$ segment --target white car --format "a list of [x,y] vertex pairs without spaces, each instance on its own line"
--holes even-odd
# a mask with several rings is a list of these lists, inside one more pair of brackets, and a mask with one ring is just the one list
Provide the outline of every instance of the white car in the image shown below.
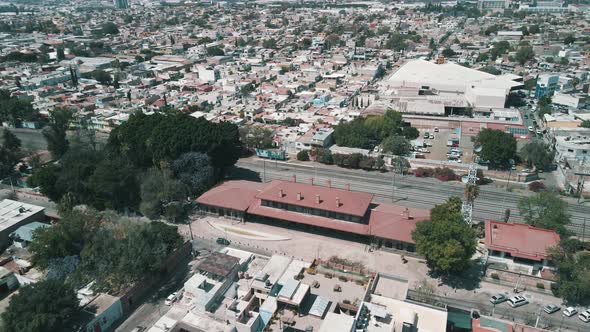
[[573,307],[568,307],[563,311],[563,315],[567,317],[570,317],[576,314],[577,312],[577,310]]
[[164,303],[169,306],[178,299],[178,294],[179,293],[175,292],[171,294],[166,298],[166,299]]
[[534,132],[534,127],[533,126],[529,126],[528,129],[530,132]]
[[588,309],[582,312],[578,315],[579,319],[586,323],[590,322],[590,309]]
[[508,304],[513,308],[519,307],[525,305],[529,303],[527,299],[525,297],[518,295],[513,297],[508,300]]

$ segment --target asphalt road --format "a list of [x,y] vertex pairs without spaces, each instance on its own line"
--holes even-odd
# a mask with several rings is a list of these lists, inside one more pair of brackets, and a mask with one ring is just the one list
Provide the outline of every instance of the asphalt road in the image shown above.
[[[411,176],[394,175],[390,172],[384,173],[345,169],[332,166],[316,165],[269,161],[253,158],[239,160],[231,176],[232,178],[253,179],[258,176],[260,181],[267,182],[276,179],[291,180],[295,174],[297,181],[311,183],[312,177],[317,185],[326,186],[327,180],[331,181],[332,187],[346,189],[349,184],[351,190],[371,193],[375,195],[375,201],[386,202],[394,202],[404,206],[427,209],[431,209],[435,204],[440,204],[450,197],[455,196],[463,197],[464,185],[455,182],[449,183],[436,180]],[[510,221],[523,221],[518,211],[517,202],[527,193],[510,192],[492,185],[480,186],[480,193],[474,204],[473,221],[479,222],[491,219],[502,220],[506,209],[511,209]],[[590,222],[586,223],[586,218],[590,216],[590,207],[576,204],[574,200],[566,198],[572,222],[570,229],[581,237],[590,238]]]
[[[590,323],[585,323],[578,318],[577,314],[571,317],[566,317],[562,315],[563,306],[560,311],[550,314],[545,313],[540,305],[529,304],[516,308],[512,308],[506,303],[501,303],[493,306],[490,302],[474,302],[464,299],[457,299],[448,297],[434,296],[426,296],[422,295],[422,300],[426,299],[430,303],[444,304],[469,311],[476,310],[480,315],[491,316],[505,320],[523,323],[541,328],[554,330],[559,329],[559,330],[566,329],[570,331],[588,331],[590,328]],[[409,291],[410,298],[414,291]]]

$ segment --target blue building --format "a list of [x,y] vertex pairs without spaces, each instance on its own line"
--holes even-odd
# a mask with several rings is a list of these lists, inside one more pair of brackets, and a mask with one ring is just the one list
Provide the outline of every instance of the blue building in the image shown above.
[[549,74],[544,74],[538,76],[535,92],[535,98],[539,99],[547,95],[552,95],[555,91],[559,90],[559,75]]

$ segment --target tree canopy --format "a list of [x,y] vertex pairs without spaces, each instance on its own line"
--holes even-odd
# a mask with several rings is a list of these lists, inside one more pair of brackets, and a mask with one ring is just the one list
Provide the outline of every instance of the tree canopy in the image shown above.
[[568,235],[569,233],[566,227],[570,222],[570,214],[567,212],[568,204],[554,193],[544,191],[531,196],[522,197],[517,204],[521,215],[527,224],[546,229],[554,230],[563,237]]
[[553,163],[555,153],[548,145],[541,141],[533,141],[524,146],[521,152],[522,158],[526,161],[529,166],[533,166],[537,169],[543,170]]
[[212,165],[216,170],[221,171],[235,163],[239,157],[240,147],[239,133],[236,125],[227,122],[213,123],[201,118],[197,119],[188,115],[176,112],[166,114],[158,113],[150,115],[139,113],[131,115],[128,121],[114,129],[109,136],[106,148],[109,153],[114,153],[130,160],[136,167],[146,169],[152,166],[156,166],[163,162],[170,162],[179,157],[184,153],[191,151],[205,153],[211,158]]
[[37,121],[39,118],[39,112],[33,108],[31,103],[28,99],[11,96],[11,94],[8,90],[0,89],[0,122],[7,122],[14,126],[15,126],[22,121]]
[[475,253],[476,249],[476,234],[474,230],[463,221],[460,212],[459,198],[451,198],[446,203],[439,205],[433,209],[430,220],[417,223],[416,228],[411,235],[416,244],[417,252],[425,257],[432,272],[446,275],[462,272],[470,266],[471,258]]
[[482,151],[479,153],[479,157],[484,160],[488,160],[493,164],[503,166],[508,165],[509,160],[515,157],[517,145],[516,140],[513,135],[499,130],[489,129],[482,129],[475,138],[475,141],[482,145]]
[[48,149],[51,153],[53,157],[57,159],[64,155],[69,145],[69,143],[66,137],[66,133],[73,118],[73,113],[70,109],[63,107],[59,107],[49,112],[49,123],[47,127],[43,129],[43,134],[47,141]]
[[256,148],[261,149],[268,149],[273,147],[273,136],[274,134],[272,130],[261,126],[250,126],[246,125],[239,128],[240,139],[242,143],[246,149],[251,150]]
[[391,153],[395,155],[405,155],[409,153],[411,146],[410,142],[406,138],[402,136],[389,136],[383,141],[382,146],[384,152]]
[[16,172],[15,168],[23,156],[23,152],[21,149],[21,143],[19,139],[11,132],[7,129],[3,129],[2,140],[4,142],[0,146],[0,180],[10,176],[15,176]]
[[2,315],[3,324],[6,331],[21,331],[34,332],[57,331],[64,331],[77,330],[73,323],[73,319],[80,310],[79,301],[72,286],[60,280],[52,279],[46,279],[41,281],[27,285],[19,289],[18,293],[12,296],[6,310]]
[[555,263],[557,270],[557,280],[553,288],[554,294],[562,298],[569,305],[586,305],[590,304],[590,254],[583,251],[578,252],[575,247],[567,246],[568,242],[577,240],[562,241],[560,247],[550,249],[551,260]]
[[370,149],[379,144],[385,139],[390,136],[403,136],[412,140],[417,137],[417,130],[412,130],[411,127],[405,126],[402,120],[401,113],[391,110],[387,110],[383,116],[376,116],[360,117],[348,122],[343,122],[335,126],[334,137],[336,144],[340,146],[359,148]]
[[79,259],[79,263],[75,264],[74,271],[65,276],[65,280],[81,287],[92,281],[96,282],[95,287],[99,290],[116,290],[121,289],[146,276],[158,272],[159,267],[165,257],[182,244],[182,240],[175,227],[158,222],[143,223],[130,221],[123,218],[106,213],[100,213],[90,209],[84,210],[74,210],[65,214],[60,222],[53,226],[36,230],[33,235],[33,240],[30,245],[30,250],[33,256],[32,261],[40,268],[49,272],[56,266],[60,266],[62,261],[74,256]]

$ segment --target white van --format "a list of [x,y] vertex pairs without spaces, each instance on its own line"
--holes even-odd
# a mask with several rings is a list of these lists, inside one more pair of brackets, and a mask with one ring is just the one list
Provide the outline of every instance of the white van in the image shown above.
[[508,300],[508,304],[513,308],[519,307],[525,305],[529,303],[527,299],[525,297],[518,295],[513,297]]

